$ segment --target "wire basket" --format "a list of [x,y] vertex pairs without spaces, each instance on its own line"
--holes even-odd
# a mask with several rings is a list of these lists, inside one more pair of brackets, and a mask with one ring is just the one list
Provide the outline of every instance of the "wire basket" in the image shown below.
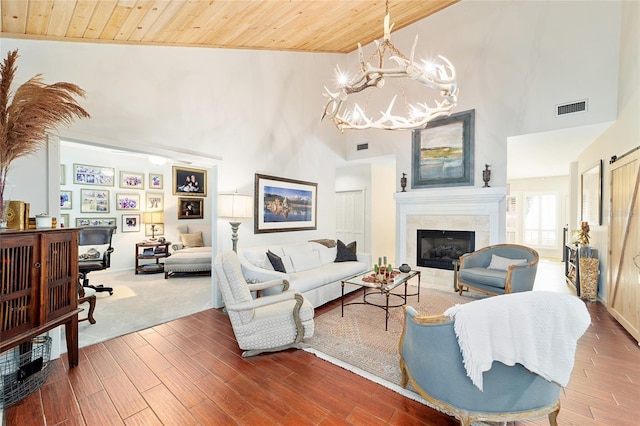
[[580,297],[589,301],[596,301],[597,299],[598,276],[599,260],[596,258],[580,258]]
[[0,406],[6,408],[17,403],[40,388],[47,380],[50,370],[50,358],[52,339],[48,336],[40,336],[0,354]]

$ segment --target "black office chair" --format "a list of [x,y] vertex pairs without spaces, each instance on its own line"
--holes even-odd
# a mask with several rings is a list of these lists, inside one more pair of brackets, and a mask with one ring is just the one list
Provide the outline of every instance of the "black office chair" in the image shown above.
[[100,285],[90,285],[87,274],[92,271],[104,270],[110,267],[110,260],[111,254],[114,250],[111,245],[113,234],[117,227],[115,226],[90,226],[80,228],[79,235],[79,246],[108,246],[102,254],[97,250],[93,248],[80,255],[79,262],[79,279],[84,287],[92,288],[97,292],[108,292],[111,296],[113,293],[113,288]]

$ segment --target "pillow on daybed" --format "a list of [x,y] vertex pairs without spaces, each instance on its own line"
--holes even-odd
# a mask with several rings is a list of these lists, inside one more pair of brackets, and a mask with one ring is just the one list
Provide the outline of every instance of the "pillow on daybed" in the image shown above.
[[180,236],[182,243],[185,248],[198,247],[203,247],[204,245],[203,241],[202,232],[197,232],[195,233],[186,233],[180,234]]
[[356,247],[357,243],[354,241],[346,245],[340,240],[338,238],[337,243],[337,253],[336,257],[335,262],[357,261],[357,257],[356,253],[357,251]]
[[510,265],[525,265],[529,262],[525,259],[512,259],[499,256],[492,254],[492,258],[490,264],[487,268],[488,269],[498,270],[503,271],[507,271]]

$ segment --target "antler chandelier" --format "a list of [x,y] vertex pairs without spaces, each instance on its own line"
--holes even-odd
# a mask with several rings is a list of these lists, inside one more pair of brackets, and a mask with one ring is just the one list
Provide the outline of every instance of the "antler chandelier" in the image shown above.
[[[338,82],[338,90],[334,92],[324,87],[324,96],[329,98],[324,110],[322,118],[329,117],[339,130],[352,129],[363,129],[406,130],[423,128],[434,118],[449,115],[457,103],[457,88],[455,68],[448,59],[439,55],[435,61],[421,60],[420,65],[414,59],[418,36],[416,35],[409,58],[402,54],[390,41],[390,34],[394,24],[389,25],[388,0],[384,22],[384,34],[381,41],[375,40],[376,49],[369,60],[365,63],[361,43],[358,44],[360,71],[351,79],[336,66],[336,75]],[[393,96],[386,110],[380,112],[380,117],[375,120],[367,115],[366,109],[354,102],[352,107],[347,107],[348,96],[371,88],[383,88],[386,78],[393,79],[409,79],[435,90],[439,90],[442,100],[435,100],[435,106],[429,106],[427,102],[419,102],[414,105],[405,100],[404,115],[399,115],[399,111],[393,109],[398,95]],[[386,54],[395,66],[385,68],[384,59]]]

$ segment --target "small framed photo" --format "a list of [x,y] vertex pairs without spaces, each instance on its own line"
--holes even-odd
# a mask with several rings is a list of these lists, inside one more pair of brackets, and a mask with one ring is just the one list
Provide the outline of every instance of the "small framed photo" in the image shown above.
[[140,214],[122,214],[122,232],[140,232]]
[[125,171],[121,171],[120,174],[120,185],[119,183],[120,188],[135,189],[144,189],[144,174],[142,173],[131,172]]
[[61,214],[60,217],[60,226],[64,228],[68,228],[70,219],[69,214]]
[[143,256],[153,256],[154,254],[154,249],[153,247],[143,248]]
[[[76,227],[104,226],[117,226],[116,218],[114,216],[109,218],[76,218]],[[116,232],[114,229],[114,235]]]
[[155,233],[152,229],[152,224],[145,224],[145,236],[150,236],[154,235],[156,236],[160,235],[164,235],[164,224],[160,223],[161,224],[154,224],[155,226]]
[[115,195],[117,200],[116,209],[119,210],[140,210],[140,195],[138,194],[124,193],[120,193]]
[[60,209],[63,210],[71,210],[72,208],[72,191],[62,190],[60,192]]
[[204,199],[202,198],[178,198],[178,219],[203,219]]
[[207,170],[196,169],[173,166],[173,195],[194,196],[206,196],[207,192],[206,188]]
[[73,164],[73,184],[109,186],[114,186],[114,181],[115,169],[110,167],[105,167],[80,164]]
[[148,186],[149,189],[163,189],[164,187],[164,181],[163,174],[151,173],[149,173],[149,177]]
[[146,195],[146,204],[145,202],[146,211],[164,211],[164,194],[161,192],[147,192]]
[[109,195],[110,191],[107,190],[81,189],[81,213],[109,213],[110,209]]

